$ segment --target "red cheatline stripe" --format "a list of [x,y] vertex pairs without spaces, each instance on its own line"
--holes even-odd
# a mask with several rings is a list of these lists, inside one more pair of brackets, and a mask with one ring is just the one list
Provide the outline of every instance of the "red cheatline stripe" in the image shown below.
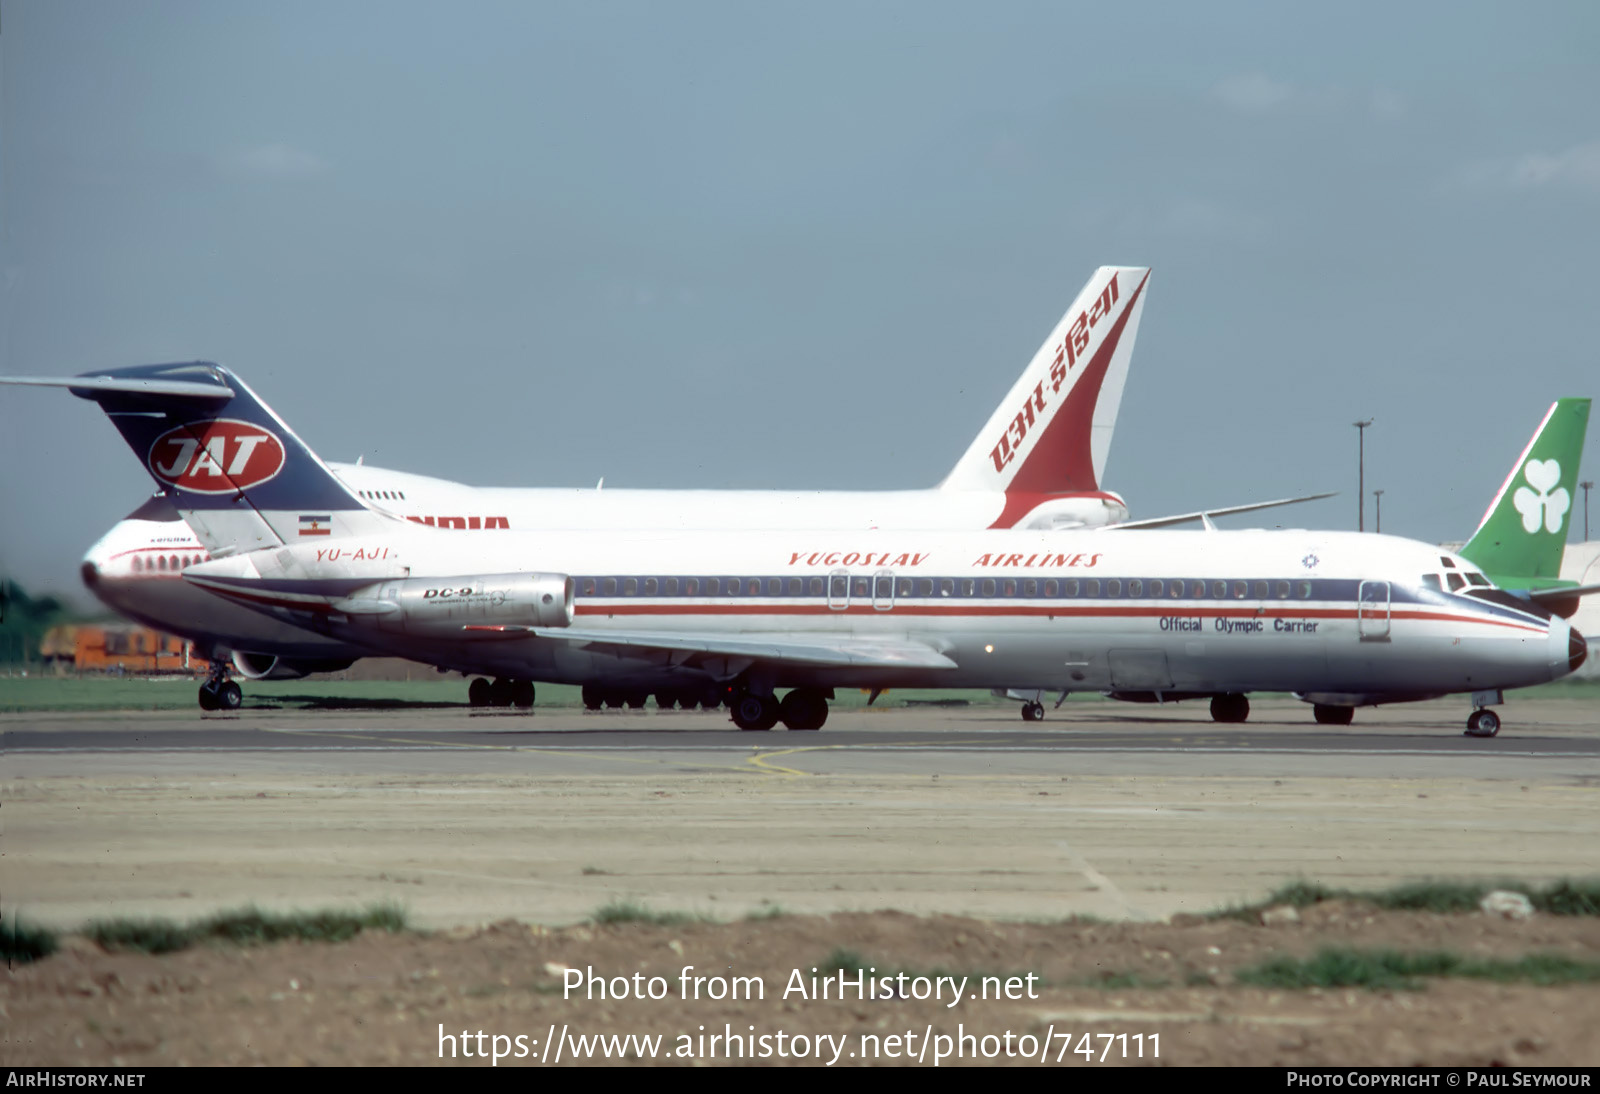
[[[852,604],[843,609],[829,609],[825,605],[767,604],[746,603],[685,605],[628,603],[610,605],[578,604],[574,614],[635,616],[708,615],[741,616],[764,615],[874,615],[950,617],[1169,618],[1356,619],[1355,609],[1276,609],[1263,612],[1248,608],[1165,609],[1149,607],[1113,608],[1063,606],[1012,606],[1004,607],[903,605],[881,610],[866,604]],[[1390,617],[1396,619],[1490,624],[1542,634],[1544,628],[1496,618],[1411,610],[1394,610]],[[1375,620],[1383,619],[1382,614],[1366,617]]]

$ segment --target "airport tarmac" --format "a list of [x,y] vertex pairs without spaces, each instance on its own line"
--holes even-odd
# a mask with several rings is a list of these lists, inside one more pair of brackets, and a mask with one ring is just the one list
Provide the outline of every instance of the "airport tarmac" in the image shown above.
[[772,907],[807,914],[885,909],[1004,918],[1102,917],[1147,920],[1253,901],[1295,877],[1366,890],[1423,877],[1548,879],[1595,874],[1593,840],[1600,823],[1600,731],[1591,702],[1565,698],[1513,698],[1497,739],[1464,738],[1462,699],[1361,711],[1351,728],[1318,727],[1294,700],[1262,699],[1245,726],[1212,724],[1202,702],[1160,708],[1072,702],[1037,725],[1022,723],[1011,706],[836,711],[821,733],[738,733],[722,713],[422,710],[311,712],[248,708],[235,714],[21,714],[0,716],[4,742],[5,911],[64,928],[98,917],[159,915],[182,919],[249,904],[283,910],[399,901],[422,926],[474,925],[509,918],[548,924],[575,923],[614,900],[729,919]]

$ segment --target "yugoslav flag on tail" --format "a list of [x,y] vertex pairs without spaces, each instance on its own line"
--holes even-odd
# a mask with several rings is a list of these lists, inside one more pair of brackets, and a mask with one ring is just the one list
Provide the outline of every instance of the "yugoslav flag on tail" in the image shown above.
[[162,491],[188,523],[213,557],[303,541],[306,536],[347,536],[389,528],[395,520],[368,509],[240,379],[214,363],[196,362],[132,367],[87,373],[71,379],[9,379],[5,382],[67,387],[75,394],[100,404]]
[[939,489],[1005,492],[1007,506],[992,527],[1010,527],[1045,498],[1062,493],[1088,494],[1098,491],[1132,353],[1150,270],[1143,267],[1101,267],[1075,300],[998,409]]
[[1503,588],[1522,591],[1551,590],[1572,585],[1558,578],[1572,512],[1578,500],[1579,467],[1591,405],[1588,398],[1563,398],[1552,405],[1530,443],[1519,456],[1471,540],[1458,552]]

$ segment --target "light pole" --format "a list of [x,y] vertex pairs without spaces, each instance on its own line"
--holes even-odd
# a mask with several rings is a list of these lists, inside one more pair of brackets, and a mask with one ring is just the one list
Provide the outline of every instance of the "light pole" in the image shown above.
[[1589,510],[1588,506],[1590,489],[1594,486],[1594,482],[1591,480],[1578,483],[1584,492],[1584,539],[1586,543],[1589,539]]
[[1373,419],[1354,421],[1353,426],[1358,429],[1358,531],[1364,531],[1364,430],[1373,423]]
[[1384,492],[1384,489],[1377,489],[1373,491],[1375,502],[1375,532],[1381,534],[1381,497]]

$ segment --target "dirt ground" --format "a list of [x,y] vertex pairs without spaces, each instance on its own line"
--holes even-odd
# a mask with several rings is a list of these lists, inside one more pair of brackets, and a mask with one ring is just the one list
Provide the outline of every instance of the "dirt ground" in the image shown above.
[[[1600,1062],[1600,985],[1550,988],[1459,980],[1435,981],[1420,990],[1269,990],[1236,984],[1234,972],[1276,954],[1307,955],[1326,945],[1513,958],[1540,952],[1592,959],[1600,954],[1600,920],[1539,916],[1520,922],[1480,915],[1393,913],[1340,901],[1304,909],[1293,923],[1178,918],[1168,923],[1024,924],[892,913],[786,916],[724,924],[539,927],[511,921],[426,935],[365,934],[346,944],[284,944],[253,949],[204,947],[163,957],[107,953],[79,938],[45,961],[12,969],[0,985],[0,1062],[7,1065],[440,1064],[476,1067],[500,1049],[499,1066],[542,1064],[555,1033],[563,1064],[605,1058],[607,1050],[575,1040],[600,1034],[661,1035],[653,1060],[637,1041],[610,1049],[613,1058],[675,1065],[738,1062],[737,1047],[766,1064],[959,1063],[1038,1065],[1132,1064],[1193,1065],[1593,1065]],[[897,973],[970,976],[956,1006],[946,981],[940,998],[899,998],[892,983],[882,998],[839,997],[838,973],[831,973],[829,1000],[813,998],[812,968],[822,980],[840,950],[852,951],[880,977]],[[709,994],[735,977],[759,978],[761,1001],[685,998],[685,966]],[[611,981],[607,994],[658,991],[664,998],[593,998],[563,985],[584,970]],[[990,994],[1014,998],[973,998],[990,975]],[[927,990],[927,981],[906,980],[906,994]],[[740,1047],[711,1036],[745,1037]]]

